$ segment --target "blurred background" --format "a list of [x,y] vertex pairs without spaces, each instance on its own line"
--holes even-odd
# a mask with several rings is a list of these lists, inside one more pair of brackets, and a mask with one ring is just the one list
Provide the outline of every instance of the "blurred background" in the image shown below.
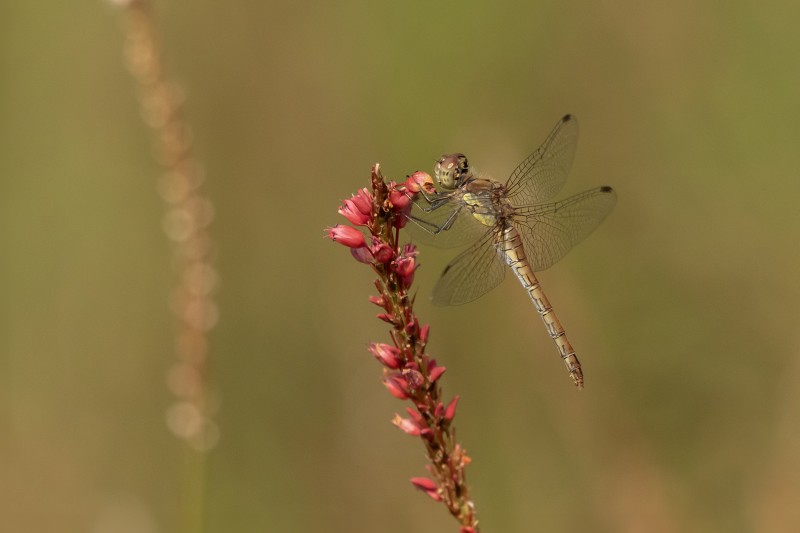
[[800,301],[800,190],[799,5],[794,2],[455,2],[391,3],[157,2],[156,14],[170,76],[182,86],[196,154],[208,174],[203,191],[213,202],[220,319],[211,336],[212,385],[218,400],[219,442],[207,455],[205,481],[187,489],[186,466],[197,459],[167,428],[164,415],[174,400],[166,385],[176,329],[167,298],[175,280],[156,183],[161,172],[123,55],[123,13],[99,0],[77,3],[2,2],[0,12],[0,530],[13,532],[161,533],[181,530],[186,512],[202,516],[207,532],[307,531],[402,532],[458,531],[445,509],[412,488],[407,479],[425,474],[423,447],[389,423],[406,406],[386,393],[367,343],[388,341],[387,326],[374,318],[372,272],[323,236],[323,228],[344,221],[336,212],[341,200],[366,184],[375,161],[391,179],[426,169],[444,152],[464,151],[477,166],[503,180],[540,143],[563,113],[577,115],[582,135],[565,195],[600,185],[614,185],[620,199],[614,212],[593,235],[540,278],[585,366],[586,391],[576,392],[527,297],[513,278],[477,302],[456,308],[434,308],[426,298],[452,252],[423,248],[416,280],[419,316],[432,324],[430,350],[448,370],[441,382],[447,395],[460,394],[457,433],[473,460],[468,473],[483,531],[692,532],[800,531],[800,335],[797,324]]

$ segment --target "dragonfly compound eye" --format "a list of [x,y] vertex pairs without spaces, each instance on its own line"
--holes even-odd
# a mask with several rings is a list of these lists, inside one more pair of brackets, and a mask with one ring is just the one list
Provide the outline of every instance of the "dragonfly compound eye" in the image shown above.
[[434,170],[434,174],[437,181],[444,189],[453,189],[460,185],[461,180],[468,170],[468,165],[466,157],[462,154],[457,153],[442,156],[436,164]]
[[469,165],[467,157],[463,154],[459,154],[458,160],[458,164],[459,180],[462,176],[466,176],[469,172]]

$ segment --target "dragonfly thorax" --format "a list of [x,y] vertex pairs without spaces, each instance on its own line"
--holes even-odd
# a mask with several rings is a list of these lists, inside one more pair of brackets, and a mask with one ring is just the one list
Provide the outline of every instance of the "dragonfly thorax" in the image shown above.
[[458,188],[470,173],[469,164],[466,155],[459,153],[444,155],[438,160],[434,168],[434,175],[441,188],[450,190]]
[[507,190],[504,185],[490,178],[477,178],[473,176],[471,180],[463,184],[461,188],[461,201],[472,215],[476,219],[483,225],[499,229],[506,226],[515,213],[514,207],[506,197]]

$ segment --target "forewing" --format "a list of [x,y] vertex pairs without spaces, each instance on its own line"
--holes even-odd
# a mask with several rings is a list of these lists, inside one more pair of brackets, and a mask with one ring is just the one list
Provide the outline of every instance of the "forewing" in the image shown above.
[[[454,191],[448,200],[429,212],[424,211],[430,207],[424,198],[420,198],[415,204],[409,215],[409,221],[406,226],[411,232],[412,236],[415,241],[441,248],[451,248],[464,246],[473,243],[487,232],[488,228],[476,220],[463,205],[459,191]],[[453,219],[448,229],[437,230],[444,227]]]
[[572,164],[576,147],[578,134],[578,127],[577,120],[572,115],[566,115],[557,124],[540,147],[521,163],[512,173],[506,184],[508,191],[508,197],[512,199],[512,203],[522,205],[532,205],[553,197],[562,189]]
[[616,202],[616,193],[609,187],[599,187],[576,195],[558,202],[544,205],[518,207],[514,216],[514,223],[523,239],[527,255],[534,271],[545,270],[565,256],[571,248],[590,234],[606,217],[612,210]]
[[436,305],[458,305],[473,301],[495,287],[503,280],[505,273],[505,264],[497,252],[493,242],[493,232],[487,232],[481,239],[450,262],[444,270],[433,291],[432,299]]

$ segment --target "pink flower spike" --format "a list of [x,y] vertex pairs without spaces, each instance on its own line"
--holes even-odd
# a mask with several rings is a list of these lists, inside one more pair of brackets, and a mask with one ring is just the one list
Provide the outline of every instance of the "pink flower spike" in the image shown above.
[[369,350],[379,362],[388,368],[393,369],[397,369],[401,367],[400,351],[398,348],[382,343],[371,343],[369,349]]
[[442,366],[434,366],[429,373],[429,380],[432,382],[436,382],[441,376],[445,372],[446,368]]
[[429,496],[436,501],[441,501],[441,496],[439,493],[438,487],[435,482],[428,478],[420,477],[415,477],[410,480],[413,485],[418,489],[424,492]]
[[456,411],[456,407],[459,400],[459,396],[457,394],[453,399],[448,405],[445,411],[445,415],[444,416],[445,420],[450,421],[454,418]]
[[351,248],[359,248],[365,246],[366,242],[362,233],[358,230],[350,226],[341,225],[336,225],[327,229],[328,234],[327,236],[333,240]]
[[463,526],[462,528],[461,526],[459,533],[476,533],[476,529],[470,526]]
[[414,421],[408,418],[404,418],[399,415],[395,415],[392,421],[394,425],[406,433],[413,436],[420,436],[422,428]]
[[395,375],[384,377],[383,383],[392,396],[399,399],[404,400],[409,398],[408,389],[408,383],[403,377]]

